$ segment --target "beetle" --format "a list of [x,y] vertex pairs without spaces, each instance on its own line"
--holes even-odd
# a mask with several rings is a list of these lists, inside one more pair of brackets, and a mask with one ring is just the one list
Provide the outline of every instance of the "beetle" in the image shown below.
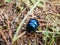
[[35,32],[36,31],[38,26],[39,26],[39,24],[38,20],[34,19],[30,19],[27,25],[27,29],[26,27],[27,32]]

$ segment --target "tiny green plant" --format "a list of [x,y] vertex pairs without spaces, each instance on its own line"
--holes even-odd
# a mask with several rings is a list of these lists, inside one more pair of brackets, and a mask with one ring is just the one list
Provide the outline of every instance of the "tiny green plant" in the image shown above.
[[11,2],[11,0],[5,0],[5,2]]

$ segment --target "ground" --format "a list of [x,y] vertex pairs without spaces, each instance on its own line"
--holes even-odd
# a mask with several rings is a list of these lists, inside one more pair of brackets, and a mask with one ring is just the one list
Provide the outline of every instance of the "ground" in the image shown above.
[[[34,10],[31,11],[31,13],[29,14],[29,16],[27,16],[26,20],[24,21],[23,26],[21,26],[21,29],[19,30],[18,35],[17,37],[15,37],[15,39],[17,38],[17,40],[14,41],[12,41],[15,34],[15,33],[20,25],[19,24],[22,22],[26,15],[32,8],[30,8],[35,6],[32,6],[30,7],[30,5],[29,4],[32,3],[32,5],[34,5],[35,3],[32,3],[33,1],[30,1],[30,3],[28,4],[28,3],[26,3],[26,0],[25,0],[25,3],[24,0],[23,1],[19,1],[19,0],[13,0],[11,2],[6,2],[3,0],[2,1],[0,0],[0,45],[60,45],[60,39],[59,38],[60,38],[60,0],[57,1],[57,0],[45,0],[45,1],[41,0],[41,2],[40,2],[42,4],[42,6],[39,5],[38,3],[38,6],[35,7]],[[39,21],[39,23],[40,24],[38,28],[38,31],[37,32],[29,33],[27,32],[23,35],[21,37],[20,35],[24,32],[26,31],[26,26],[29,20],[32,18],[34,18],[37,19]],[[20,36],[18,39],[17,37]],[[35,1],[35,0],[34,1]],[[14,43],[13,43],[14,42]]]

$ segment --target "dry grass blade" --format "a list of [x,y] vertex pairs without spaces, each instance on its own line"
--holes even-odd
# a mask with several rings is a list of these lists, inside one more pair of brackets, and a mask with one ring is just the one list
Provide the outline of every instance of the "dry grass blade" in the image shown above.
[[22,33],[22,34],[15,38],[16,39],[11,42],[13,43],[18,39],[23,36],[26,32],[26,31]]
[[40,1],[41,0],[38,0],[34,5],[32,8],[27,14],[22,21],[17,29],[17,30],[12,40],[14,41],[18,34],[18,33],[20,30],[24,22],[29,15],[34,9],[38,4]]
[[[47,32],[51,34],[54,34],[56,32],[44,31],[36,31],[37,33],[41,33],[39,32],[43,33]],[[60,34],[60,33],[56,33],[56,34]]]

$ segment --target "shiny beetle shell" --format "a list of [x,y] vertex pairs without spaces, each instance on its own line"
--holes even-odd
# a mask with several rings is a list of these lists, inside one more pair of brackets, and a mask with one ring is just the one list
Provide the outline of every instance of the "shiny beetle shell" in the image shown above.
[[35,32],[36,31],[38,26],[39,26],[39,24],[38,20],[34,19],[30,19],[27,25],[27,31],[30,32]]

